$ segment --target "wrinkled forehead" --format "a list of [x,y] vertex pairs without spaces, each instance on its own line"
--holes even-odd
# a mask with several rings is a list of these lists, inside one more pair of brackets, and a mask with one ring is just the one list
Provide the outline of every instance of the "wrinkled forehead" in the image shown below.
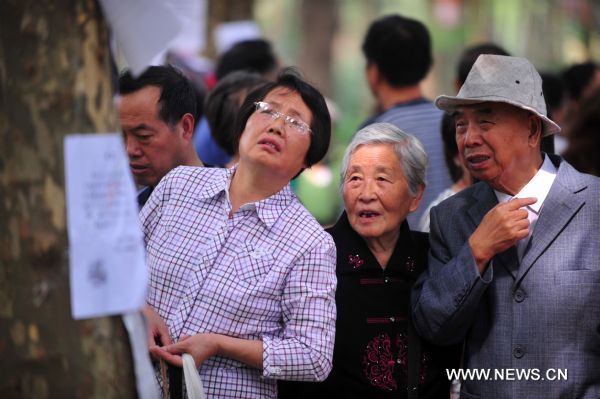
[[529,111],[507,103],[499,102],[484,102],[480,103],[470,104],[457,107],[456,109],[451,115],[455,117],[455,118],[474,115],[473,116],[487,115],[489,116],[502,117],[516,116],[529,114]]

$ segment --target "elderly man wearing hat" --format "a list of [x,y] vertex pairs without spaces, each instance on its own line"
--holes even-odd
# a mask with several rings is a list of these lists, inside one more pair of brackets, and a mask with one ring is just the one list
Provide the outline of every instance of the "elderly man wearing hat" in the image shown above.
[[463,371],[478,372],[478,376],[463,375],[461,398],[600,398],[600,179],[577,171],[560,157],[540,152],[540,137],[561,131],[559,127],[547,117],[540,76],[531,63],[524,58],[490,55],[483,55],[478,58],[457,97],[441,96],[435,102],[439,108],[455,116],[457,145],[468,169],[480,182],[449,198],[431,211],[431,247],[428,271],[421,276],[413,292],[413,315],[417,330],[424,338],[443,345],[464,342]]

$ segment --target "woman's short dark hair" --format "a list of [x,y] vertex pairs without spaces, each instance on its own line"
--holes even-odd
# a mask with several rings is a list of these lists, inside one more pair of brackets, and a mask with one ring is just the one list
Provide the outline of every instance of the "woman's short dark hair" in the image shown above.
[[250,93],[246,98],[240,109],[235,123],[236,141],[236,147],[239,146],[239,142],[245,128],[247,121],[255,110],[255,102],[262,101],[269,93],[278,88],[286,88],[300,95],[303,101],[312,113],[312,122],[310,126],[312,131],[310,145],[305,158],[305,164],[309,167],[320,161],[325,155],[329,146],[331,135],[331,118],[324,98],[320,92],[314,87],[303,79],[295,69],[291,68],[286,68],[279,75],[275,81],[269,82]]
[[382,17],[371,24],[366,34],[362,47],[363,52],[368,62],[375,64],[388,83],[393,86],[398,87],[410,86],[419,83],[428,73],[433,61],[430,36],[426,27],[419,21],[395,14]]

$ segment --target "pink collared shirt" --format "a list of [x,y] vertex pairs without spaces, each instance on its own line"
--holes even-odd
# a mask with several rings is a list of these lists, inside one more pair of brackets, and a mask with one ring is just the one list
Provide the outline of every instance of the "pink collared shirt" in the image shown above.
[[231,208],[227,193],[233,170],[210,168],[179,167],[163,178],[141,212],[149,268],[151,277],[147,301],[166,322],[175,342],[183,336],[206,332],[222,334],[238,338],[263,341],[263,371],[232,359],[220,356],[210,357],[199,369],[207,396],[217,398],[275,398],[277,394],[276,379],[305,380],[323,380],[330,372],[335,332],[335,263],[336,253],[333,240],[300,203],[288,185],[272,196],[256,203],[243,206],[228,219]]

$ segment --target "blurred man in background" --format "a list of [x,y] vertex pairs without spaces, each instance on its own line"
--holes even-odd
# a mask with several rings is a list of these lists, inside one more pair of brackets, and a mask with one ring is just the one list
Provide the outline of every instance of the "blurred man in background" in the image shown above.
[[365,122],[363,126],[377,122],[388,122],[415,136],[423,143],[429,159],[427,168],[428,172],[426,189],[423,195],[421,207],[408,216],[409,225],[416,229],[422,213],[429,203],[444,190],[453,184],[445,166],[443,148],[440,132],[442,112],[435,107],[431,101],[425,99],[419,84],[427,76],[432,64],[431,40],[427,29],[421,22],[398,15],[389,15],[373,22],[367,32],[362,48],[367,62],[366,75],[369,86],[376,100],[379,113]]
[[[279,63],[269,40],[260,38],[248,40],[244,40],[237,43],[219,57],[215,71],[217,83],[230,74],[237,71],[241,71],[260,75],[265,81],[274,79],[279,67]],[[232,150],[223,146],[214,136],[221,136],[222,132],[213,132],[214,124],[210,124],[207,118],[202,118],[197,125],[196,132],[194,136],[194,145],[199,156],[206,164],[212,166],[224,167],[233,163],[233,153],[237,152],[237,149]],[[212,100],[213,104],[216,98],[212,96]],[[228,87],[231,82],[225,83]]]

